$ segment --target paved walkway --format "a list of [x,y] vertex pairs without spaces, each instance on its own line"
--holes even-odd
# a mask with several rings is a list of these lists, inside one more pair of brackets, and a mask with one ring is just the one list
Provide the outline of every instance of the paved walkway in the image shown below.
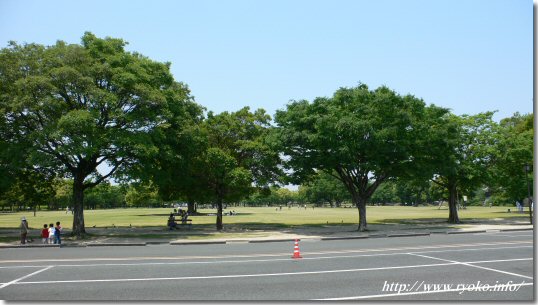
[[[524,221],[514,221],[482,220],[478,222],[471,221],[457,225],[450,225],[445,222],[427,223],[412,220],[407,224],[369,224],[367,232],[357,232],[357,225],[332,225],[313,227],[298,227],[275,230],[244,230],[238,231],[226,230],[219,232],[206,230],[184,229],[170,231],[163,227],[125,228],[87,228],[90,238],[80,241],[64,238],[62,246],[84,246],[117,245],[178,244],[220,243],[241,242],[268,242],[298,239],[343,239],[408,236],[439,234],[451,234],[493,231],[533,230],[533,226]],[[18,236],[18,230],[0,229],[0,236]],[[0,243],[0,247],[21,247],[18,241]],[[42,245],[40,240],[34,237],[34,241],[27,247],[57,246],[55,245]],[[39,232],[31,232],[31,236],[35,236]]]

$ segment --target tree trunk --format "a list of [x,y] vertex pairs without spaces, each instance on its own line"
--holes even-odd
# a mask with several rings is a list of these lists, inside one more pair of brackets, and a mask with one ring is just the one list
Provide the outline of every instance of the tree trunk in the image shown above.
[[223,208],[222,199],[223,198],[219,197],[217,199],[217,210],[216,227],[217,231],[222,231],[223,227],[222,220],[222,216]]
[[460,223],[459,216],[458,218],[457,201],[457,190],[456,183],[454,180],[450,179],[448,181],[449,201],[448,199],[449,211],[449,215],[448,222],[456,224]]
[[421,197],[422,191],[421,189],[417,191],[416,198],[414,205],[416,207],[418,207],[421,203]]
[[73,185],[73,207],[74,211],[73,224],[73,228],[72,235],[81,236],[85,234],[85,228],[83,212],[83,203],[84,193],[83,178],[75,177]]
[[194,201],[190,200],[188,202],[188,213],[191,215],[197,214],[196,206]]
[[358,231],[363,232],[369,230],[367,229],[366,212],[366,200],[362,198],[358,197],[353,199],[354,200],[358,209],[359,215],[359,224]]

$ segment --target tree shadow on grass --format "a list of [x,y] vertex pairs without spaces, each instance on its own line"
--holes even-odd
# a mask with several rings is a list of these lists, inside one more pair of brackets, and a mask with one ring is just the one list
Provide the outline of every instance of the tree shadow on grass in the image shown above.
[[[135,215],[133,216],[142,217],[148,216],[155,217],[167,217],[173,212],[168,212],[170,213],[149,214]],[[202,217],[206,216],[211,217],[215,217],[216,215],[216,213],[195,213],[197,214],[188,215],[191,216]],[[253,215],[253,213],[237,213],[234,215],[231,216],[239,216]],[[223,213],[223,216],[229,216],[231,215],[224,215]]]
[[[406,219],[384,219],[379,221],[380,224],[397,225],[444,225],[449,226],[456,225],[452,223],[448,223],[447,217],[443,218],[428,218]],[[460,217],[460,224],[487,224],[492,225],[496,224],[501,225],[517,225],[522,223],[520,222],[526,218],[523,217],[509,217],[503,218],[501,217],[493,219],[481,218],[470,218]]]

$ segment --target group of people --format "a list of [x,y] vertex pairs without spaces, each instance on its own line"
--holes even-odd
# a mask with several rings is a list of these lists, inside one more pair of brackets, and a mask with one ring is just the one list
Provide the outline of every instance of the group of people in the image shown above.
[[176,229],[177,229],[177,224],[175,219],[175,215],[177,215],[181,217],[181,223],[185,225],[186,223],[187,225],[189,220],[188,217],[189,216],[188,212],[181,209],[179,209],[176,214],[176,212],[175,208],[173,213],[170,213],[167,224],[169,228],[169,230]]
[[59,221],[57,222],[55,227],[53,223],[51,223],[47,226],[45,223],[41,232],[42,243],[45,244],[61,244],[61,236],[62,228]]
[[[41,232],[42,244],[61,244],[61,238],[62,228],[59,221],[57,222],[55,227],[53,223],[49,224],[50,225],[45,224]],[[27,221],[25,217],[22,217],[20,226],[21,238],[21,244],[25,244],[32,241],[27,238],[29,230],[29,226]]]

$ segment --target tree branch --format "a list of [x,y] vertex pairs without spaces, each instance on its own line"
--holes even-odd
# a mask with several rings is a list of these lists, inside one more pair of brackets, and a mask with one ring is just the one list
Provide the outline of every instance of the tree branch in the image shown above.
[[447,188],[448,186],[448,184],[445,184],[437,181],[433,179],[431,179],[431,181],[440,186],[443,187]]
[[87,183],[83,185],[83,189],[86,189],[91,188],[96,186],[106,179],[113,175],[119,167],[124,162],[123,159],[115,165],[109,173],[103,176],[100,176],[96,181],[89,183]]

